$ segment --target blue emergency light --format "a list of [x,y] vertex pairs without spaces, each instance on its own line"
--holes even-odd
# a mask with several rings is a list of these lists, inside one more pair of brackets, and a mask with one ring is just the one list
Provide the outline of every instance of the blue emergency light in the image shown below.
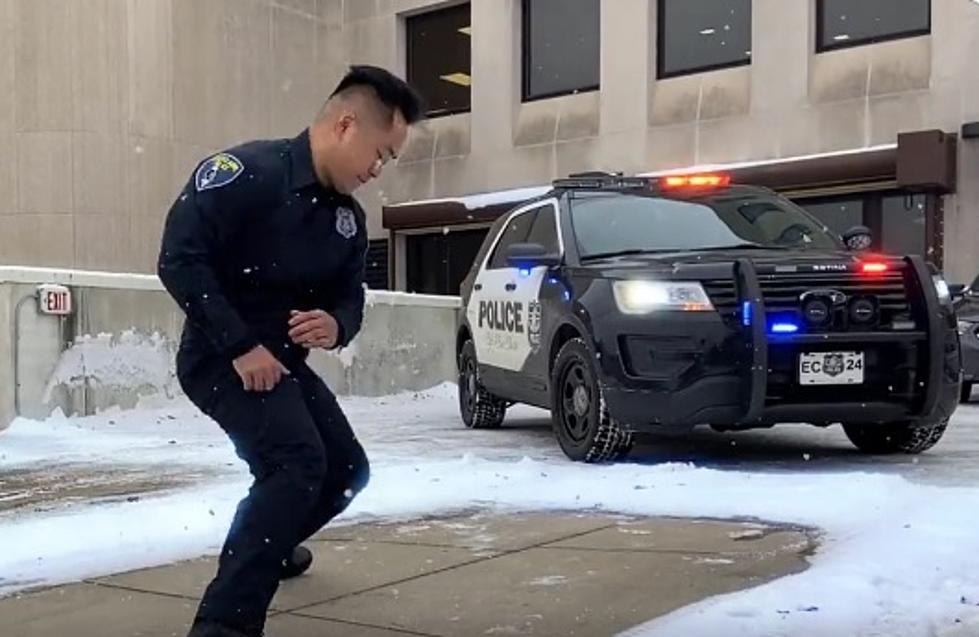
[[777,334],[791,334],[799,331],[799,327],[797,324],[785,322],[776,322],[771,325],[771,332]]

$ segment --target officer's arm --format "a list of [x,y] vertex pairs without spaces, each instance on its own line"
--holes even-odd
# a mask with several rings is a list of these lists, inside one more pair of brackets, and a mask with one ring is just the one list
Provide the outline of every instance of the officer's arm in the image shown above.
[[165,225],[158,263],[158,274],[164,286],[185,312],[190,322],[202,330],[218,351],[234,359],[248,352],[259,344],[255,336],[226,297],[220,286],[215,264],[220,252],[221,238],[229,235],[244,212],[231,207],[218,206],[210,193],[198,193],[191,182],[170,209]]
[[339,288],[336,292],[337,301],[331,313],[338,323],[338,335],[335,347],[345,347],[353,340],[360,330],[362,324],[365,298],[364,281],[366,262],[366,253],[368,245],[366,227],[359,229],[357,236],[357,247],[354,254],[344,266],[340,275],[337,280]]

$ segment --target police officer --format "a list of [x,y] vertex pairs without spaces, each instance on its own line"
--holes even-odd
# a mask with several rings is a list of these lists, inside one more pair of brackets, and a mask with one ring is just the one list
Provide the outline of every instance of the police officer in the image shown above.
[[249,142],[213,156],[200,164],[168,213],[158,264],[159,279],[185,312],[186,320],[177,359],[177,376],[187,396],[226,432],[255,479],[247,496],[239,505],[220,557],[218,569],[199,606],[190,635],[194,637],[251,637],[263,634],[266,612],[281,579],[302,574],[309,566],[313,555],[301,544],[345,508],[368,481],[368,461],[333,393],[305,363],[311,348],[331,349],[348,345],[361,328],[364,300],[363,279],[367,238],[365,213],[351,195],[359,186],[378,176],[384,164],[396,156],[406,139],[409,126],[421,118],[420,97],[402,80],[377,67],[353,66],[310,126],[293,139]]

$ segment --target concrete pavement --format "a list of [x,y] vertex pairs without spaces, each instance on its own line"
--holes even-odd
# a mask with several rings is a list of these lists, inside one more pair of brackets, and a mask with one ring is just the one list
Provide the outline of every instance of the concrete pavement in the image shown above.
[[[315,555],[314,567],[303,577],[283,583],[275,599],[268,626],[269,637],[299,637],[337,635],[353,637],[513,635],[609,636],[707,597],[757,585],[806,568],[805,555],[815,547],[814,537],[803,530],[756,524],[674,519],[648,519],[592,514],[507,514],[480,512],[420,521],[336,527],[324,531],[309,544]],[[0,600],[0,635],[7,637],[44,637],[70,635],[77,637],[184,637],[199,599],[215,568],[214,559],[203,559],[113,576]]]

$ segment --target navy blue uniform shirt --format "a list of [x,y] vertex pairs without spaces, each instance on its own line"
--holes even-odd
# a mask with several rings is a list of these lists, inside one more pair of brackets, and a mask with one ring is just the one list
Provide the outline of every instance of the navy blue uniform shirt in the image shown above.
[[202,361],[220,359],[230,361],[262,343],[285,365],[306,359],[308,350],[291,342],[288,335],[291,310],[324,309],[337,319],[340,330],[337,346],[347,345],[361,328],[364,300],[364,268],[368,241],[365,213],[353,198],[322,186],[315,176],[307,128],[294,139],[249,142],[213,156],[200,164],[171,208],[166,221],[158,264],[160,281],[186,313],[177,372],[185,374]]

